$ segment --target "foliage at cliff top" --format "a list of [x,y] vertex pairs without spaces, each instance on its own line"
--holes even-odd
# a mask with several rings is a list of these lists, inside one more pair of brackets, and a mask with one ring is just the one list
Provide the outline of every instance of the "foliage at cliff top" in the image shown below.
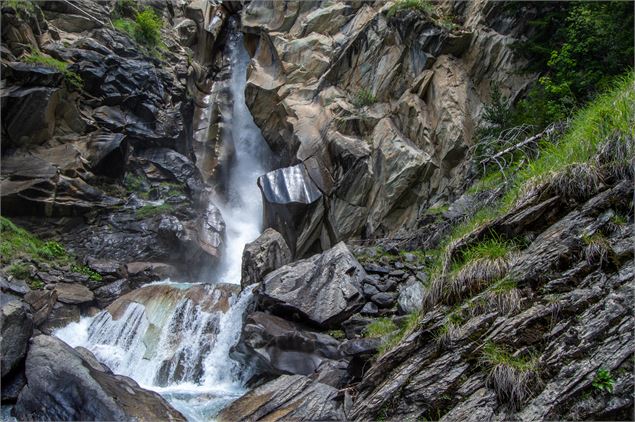
[[153,9],[148,7],[141,11],[136,12],[134,20],[122,17],[113,21],[114,27],[123,32],[128,34],[136,41],[140,44],[147,47],[151,53],[156,53],[161,46],[161,30],[163,26],[163,20],[161,16],[156,13]]

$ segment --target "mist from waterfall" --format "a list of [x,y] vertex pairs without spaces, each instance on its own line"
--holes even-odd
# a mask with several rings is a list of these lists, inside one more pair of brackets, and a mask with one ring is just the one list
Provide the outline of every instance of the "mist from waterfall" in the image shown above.
[[226,224],[226,241],[222,257],[218,267],[215,279],[219,282],[230,283],[240,283],[242,254],[245,244],[255,240],[262,231],[262,204],[261,195],[256,183],[258,177],[267,171],[266,166],[270,159],[270,150],[245,103],[246,72],[250,59],[243,43],[243,34],[235,30],[230,36],[229,45],[231,69],[230,92],[233,100],[231,116],[224,120],[223,144],[227,146],[233,145],[234,153],[227,164],[226,181],[226,192],[224,200],[218,199],[218,204]]

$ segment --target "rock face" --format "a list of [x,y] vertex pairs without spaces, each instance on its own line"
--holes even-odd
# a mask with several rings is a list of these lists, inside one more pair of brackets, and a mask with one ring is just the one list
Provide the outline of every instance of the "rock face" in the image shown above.
[[339,390],[321,383],[312,381],[307,377],[284,375],[253,390],[234,402],[220,413],[217,417],[219,421],[250,420],[266,420],[277,421],[294,420],[301,421],[324,420],[344,420],[344,414],[341,406],[335,399]]
[[291,252],[284,239],[280,234],[271,228],[267,228],[257,239],[245,246],[242,259],[241,284],[243,288],[249,285],[260,282],[265,275],[291,262]]
[[156,393],[144,390],[132,379],[95,368],[79,353],[61,341],[53,337],[41,335],[33,338],[26,361],[26,373],[27,384],[21,392],[16,405],[16,413],[19,420],[154,420],[185,421],[185,418]]
[[2,355],[1,361],[3,382],[4,382],[4,377],[17,367],[22,361],[26,353],[29,339],[33,332],[33,319],[29,307],[25,303],[20,300],[14,300],[4,305],[0,311],[0,324],[2,336],[0,343]]
[[[247,103],[266,140],[279,158],[278,169],[261,180],[267,226],[273,227],[283,235],[294,255],[301,258],[329,248],[339,241],[354,237],[379,237],[414,224],[420,205],[459,195],[467,168],[465,158],[485,102],[490,100],[490,83],[497,83],[505,95],[515,98],[535,76],[516,72],[523,64],[510,47],[523,33],[523,18],[508,14],[493,2],[479,1],[466,7],[460,2],[435,2],[432,14],[407,9],[391,14],[388,4],[334,2],[328,5],[297,2],[274,4],[251,2],[242,11],[242,30],[251,35],[253,53],[246,93]],[[458,24],[449,29],[440,16],[451,16]],[[299,189],[303,196],[286,201],[285,194]],[[492,16],[514,24],[501,26],[492,21]]]
[[324,327],[336,324],[344,320],[362,306],[361,295],[361,283],[366,275],[365,271],[350,252],[344,243],[340,243],[323,253],[285,266],[267,275],[256,293],[262,307],[280,315],[284,315]]

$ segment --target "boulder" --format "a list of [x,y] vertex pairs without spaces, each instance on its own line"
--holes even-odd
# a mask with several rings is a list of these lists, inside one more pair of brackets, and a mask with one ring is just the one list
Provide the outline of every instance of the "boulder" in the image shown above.
[[0,348],[2,353],[1,362],[1,373],[3,377],[17,367],[24,357],[27,350],[28,341],[33,331],[33,320],[28,306],[20,300],[14,300],[4,305],[0,311],[0,328],[2,335],[0,342]]
[[313,331],[303,326],[278,317],[260,312],[254,312],[246,318],[240,338],[231,355],[234,359],[242,362],[255,369],[258,374],[277,375],[288,374],[307,375],[314,374],[324,362],[341,359],[344,355],[338,351],[339,342],[328,335]]
[[313,381],[308,377],[297,375],[284,375],[251,391],[231,404],[216,417],[220,421],[251,420],[286,421],[345,420],[341,404],[336,399],[339,390],[328,385]]
[[1,105],[4,112],[2,116],[2,125],[7,135],[4,144],[8,146],[27,146],[38,145],[50,139],[55,129],[55,112],[60,100],[60,89],[52,87],[26,87],[15,86],[2,90]]
[[32,339],[27,358],[25,372],[27,384],[20,393],[15,409],[18,420],[130,420],[151,421],[156,420],[185,421],[184,417],[170,406],[159,394],[142,389],[135,381],[127,377],[116,375],[97,369],[78,352],[57,338],[41,335]]
[[29,292],[24,296],[24,300],[30,305],[34,311],[33,317],[33,321],[36,326],[41,325],[48,317],[57,301],[57,293],[53,290],[34,290]]
[[106,131],[97,131],[92,133],[87,137],[86,141],[78,143],[78,147],[83,149],[82,154],[88,162],[89,168],[96,174],[107,176],[113,178],[123,176],[128,158],[128,146],[124,135],[120,133],[110,133]]
[[121,279],[95,289],[94,292],[95,298],[99,307],[103,308],[109,305],[113,302],[119,297],[129,292],[130,288],[129,283],[127,279]]
[[173,28],[177,31],[179,43],[187,48],[196,42],[197,29],[198,30],[196,22],[190,19],[185,18]]
[[415,279],[408,282],[401,290],[397,299],[400,312],[406,314],[419,311],[423,308],[424,288],[421,282]]
[[49,334],[54,330],[65,326],[73,322],[78,322],[80,319],[80,309],[78,305],[62,304],[64,303],[56,302],[47,318],[39,327],[42,332]]
[[303,256],[310,250],[315,240],[314,237],[302,239],[302,232],[308,233],[315,226],[307,217],[314,213],[321,204],[322,193],[309,175],[303,163],[294,166],[278,169],[265,174],[258,179],[258,185],[262,193],[264,212],[264,218],[265,226],[270,227],[281,233],[294,256]]
[[323,253],[282,267],[268,274],[257,291],[257,295],[263,308],[273,312],[323,327],[334,326],[347,318],[363,306],[361,283],[366,275],[364,270],[342,241]]
[[246,244],[243,252],[241,278],[241,285],[243,288],[249,285],[260,282],[265,275],[291,262],[291,252],[286,242],[280,233],[271,228],[267,228],[257,239],[250,243]]
[[93,301],[94,297],[94,293],[84,285],[77,283],[57,283],[54,289],[57,294],[57,301],[67,304],[80,304]]
[[7,76],[8,80],[18,85],[27,86],[37,86],[56,87],[60,86],[64,78],[64,76],[61,71],[48,66],[23,63],[19,62],[12,62],[7,64]]

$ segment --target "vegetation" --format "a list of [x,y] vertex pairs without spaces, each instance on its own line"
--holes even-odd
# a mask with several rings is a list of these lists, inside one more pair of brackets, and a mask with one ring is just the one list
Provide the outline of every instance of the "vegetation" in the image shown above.
[[141,219],[153,217],[158,215],[165,214],[172,212],[175,208],[171,205],[166,203],[159,205],[146,205],[139,208],[136,212],[136,216]]
[[344,331],[340,330],[331,330],[327,332],[328,335],[336,339],[337,340],[344,340],[346,337]]
[[612,393],[614,388],[615,382],[610,372],[607,369],[601,368],[597,370],[597,371],[592,383],[592,385],[596,390],[603,391],[610,393]]
[[103,277],[98,273],[87,266],[83,265],[77,265],[75,264],[71,266],[71,271],[82,274],[88,276],[90,280],[95,281],[102,281]]
[[479,260],[494,260],[508,257],[510,253],[516,249],[516,245],[511,241],[502,239],[500,236],[493,235],[490,239],[479,242],[473,245],[461,252],[460,259],[455,262],[454,270],[457,270],[463,267],[467,264]]
[[359,108],[371,105],[375,103],[377,99],[373,94],[371,90],[365,89],[361,89],[356,95],[353,101],[354,105]]
[[432,3],[428,0],[396,0],[394,4],[388,9],[387,16],[391,17],[395,15],[398,11],[405,10],[413,10],[427,14],[431,14],[434,10]]
[[61,72],[64,76],[66,82],[70,85],[78,89],[83,88],[83,82],[80,75],[68,69],[68,63],[42,54],[38,52],[34,52],[24,57],[23,60],[25,63],[38,64],[52,68]]
[[[137,42],[148,49],[148,52],[154,55],[159,55],[159,50],[163,48],[161,40],[161,30],[163,26],[163,18],[155,12],[152,8],[146,8],[138,12],[136,7],[131,9],[135,11],[134,20],[125,17],[121,17],[113,21],[114,27],[120,31],[128,34]],[[132,8],[127,3],[129,2],[124,2],[119,5],[122,14],[126,12]]]
[[366,327],[364,333],[365,337],[369,337],[371,338],[378,337],[382,337],[394,333],[397,329],[397,327],[393,321],[389,318],[378,318]]
[[488,382],[494,389],[501,400],[509,402],[512,407],[516,408],[520,406],[529,395],[532,384],[539,382],[537,360],[535,356],[522,357],[513,355],[503,347],[490,342],[485,345],[483,349],[483,362],[489,368]]
[[53,241],[42,241],[24,229],[19,227],[8,219],[0,216],[0,263],[4,266],[7,273],[19,279],[26,281],[32,289],[42,288],[45,284],[34,276],[36,269],[48,266],[61,268],[71,265],[71,270],[87,275],[93,280],[98,281],[102,278],[100,274],[83,265],[78,265],[75,258],[67,252],[60,243]]
[[3,5],[10,7],[15,10],[18,15],[23,18],[27,16],[32,12],[34,12],[35,8],[32,0],[4,0]]

